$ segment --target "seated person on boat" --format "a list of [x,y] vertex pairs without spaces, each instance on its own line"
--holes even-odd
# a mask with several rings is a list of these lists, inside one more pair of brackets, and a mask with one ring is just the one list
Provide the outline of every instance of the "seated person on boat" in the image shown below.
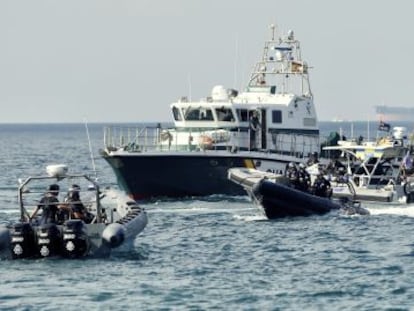
[[80,188],[78,185],[74,184],[69,190],[68,194],[64,202],[68,204],[70,214],[70,218],[75,219],[80,219],[87,223],[91,222],[93,218],[93,215],[87,211],[86,207],[85,207],[80,198]]
[[332,195],[332,190],[330,182],[324,177],[322,173],[319,173],[316,178],[312,186],[312,194],[322,197],[331,197]]
[[66,205],[59,204],[59,201],[57,197],[60,189],[58,184],[53,184],[48,187],[47,191],[40,201],[38,205],[31,215],[29,219],[30,220],[34,219],[41,208],[42,212],[41,217],[39,221],[40,224],[54,223],[58,223],[58,214],[60,210],[66,209]]

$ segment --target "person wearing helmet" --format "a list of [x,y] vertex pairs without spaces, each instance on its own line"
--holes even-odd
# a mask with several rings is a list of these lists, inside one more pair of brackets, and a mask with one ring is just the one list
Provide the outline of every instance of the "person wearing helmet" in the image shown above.
[[319,173],[316,178],[312,187],[312,191],[314,195],[322,197],[328,197],[328,198],[332,196],[332,190],[331,185],[328,179],[325,178],[322,173]]
[[311,182],[310,174],[306,171],[306,166],[304,163],[300,163],[299,165],[298,176],[298,190],[304,191],[305,192],[309,192],[310,188]]
[[296,166],[294,162],[290,162],[287,166],[287,167],[285,171],[285,176],[289,179],[290,183],[293,188],[298,188],[298,171]]
[[70,209],[71,217],[72,218],[76,219],[80,219],[88,223],[92,220],[91,218],[93,215],[88,212],[86,208],[82,202],[80,198],[80,189],[79,185],[73,184],[69,190],[68,193],[67,197],[65,199],[65,203],[67,203]]
[[317,152],[312,152],[310,155],[308,160],[306,164],[308,165],[306,166],[310,166],[315,164],[318,163],[319,163],[318,154]]
[[40,200],[38,205],[29,218],[30,222],[37,214],[40,209],[42,210],[41,219],[40,217],[39,223],[41,224],[54,223],[58,223],[57,214],[60,207],[58,198],[59,190],[59,184],[51,184],[48,188],[44,196]]

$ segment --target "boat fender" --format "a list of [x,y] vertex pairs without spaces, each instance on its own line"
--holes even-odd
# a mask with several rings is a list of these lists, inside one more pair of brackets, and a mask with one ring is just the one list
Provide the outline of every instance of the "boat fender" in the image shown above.
[[198,143],[200,147],[200,148],[205,149],[212,149],[213,145],[213,140],[211,136],[207,135],[200,135],[198,138]]
[[125,227],[122,225],[118,223],[112,223],[107,226],[104,230],[102,234],[102,238],[106,244],[107,243],[111,248],[115,248],[119,246],[124,242],[126,233],[125,231]]
[[36,251],[35,240],[35,236],[34,231],[30,223],[17,223],[14,224],[10,234],[10,248],[13,259],[33,257]]

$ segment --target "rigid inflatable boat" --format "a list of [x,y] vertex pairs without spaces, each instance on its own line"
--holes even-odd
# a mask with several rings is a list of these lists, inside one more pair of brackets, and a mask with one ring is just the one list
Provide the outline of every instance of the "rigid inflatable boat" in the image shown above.
[[[66,165],[52,165],[47,167],[47,176],[32,176],[21,182],[18,189],[18,196],[20,215],[19,221],[0,226],[0,259],[9,259],[53,257],[71,258],[108,256],[112,250],[134,239],[145,227],[148,221],[146,211],[122,193],[115,190],[101,189],[94,179],[84,174],[70,174]],[[68,201],[68,197],[75,191],[79,192],[84,189],[77,202]],[[82,216],[77,215],[72,209],[73,204],[82,204]],[[69,189],[65,199],[61,193],[64,188]],[[38,199],[47,188],[44,197],[49,198],[47,202],[43,199]],[[49,199],[53,196],[53,200]]]
[[255,204],[261,208],[268,219],[275,219],[285,217],[307,216],[314,215],[322,215],[334,210],[342,211],[347,214],[370,214],[367,210],[361,207],[358,202],[333,201],[328,197],[323,197],[319,196],[293,188],[285,176],[271,173],[265,173],[254,169],[238,168],[233,168],[228,171],[228,179],[243,186]]

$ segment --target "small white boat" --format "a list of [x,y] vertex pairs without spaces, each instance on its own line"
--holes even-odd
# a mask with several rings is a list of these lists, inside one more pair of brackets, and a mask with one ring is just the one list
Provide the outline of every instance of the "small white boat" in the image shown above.
[[[401,128],[396,127],[392,136],[379,139],[371,142],[339,141],[337,145],[333,146],[327,146],[322,149],[326,152],[337,153],[338,155],[326,168],[322,168],[323,172],[329,174],[334,197],[338,198],[346,197],[361,201],[378,202],[410,203],[414,202],[414,178],[408,172],[406,165],[407,160],[411,159],[410,148],[404,140]],[[307,170],[313,175],[317,174],[321,170],[316,165]]]
[[[71,258],[108,256],[112,249],[119,247],[128,241],[132,241],[145,227],[148,221],[146,211],[122,192],[108,189],[101,189],[94,179],[84,174],[70,174],[66,165],[52,165],[47,167],[47,176],[32,176],[21,182],[18,189],[18,194],[20,213],[20,219],[14,223],[7,226],[0,227],[0,259],[9,259],[55,257]],[[48,193],[54,192],[53,194],[59,202],[59,204],[54,203],[55,209],[53,221],[44,222],[44,215],[37,215],[33,218],[33,212],[41,204],[39,198],[50,184]],[[73,185],[80,194],[81,201],[70,203],[83,204],[85,217],[81,219],[73,218],[73,214],[68,208],[69,204],[58,196],[64,196],[55,189],[68,189],[68,194],[73,190]],[[55,215],[58,210],[62,212],[62,218]],[[64,209],[68,213],[63,213]]]

